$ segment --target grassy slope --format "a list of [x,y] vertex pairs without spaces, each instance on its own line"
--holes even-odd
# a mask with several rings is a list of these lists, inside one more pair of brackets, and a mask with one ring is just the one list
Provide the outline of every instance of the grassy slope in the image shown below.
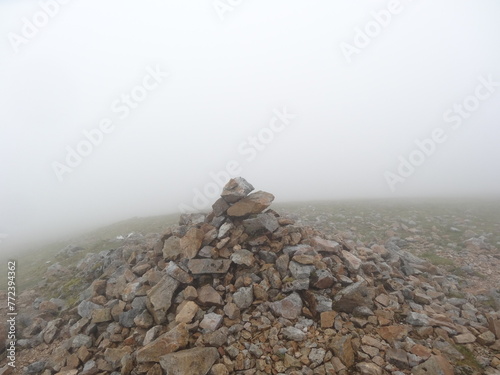
[[[37,284],[42,278],[47,269],[47,267],[56,262],[55,255],[66,246],[70,244],[78,245],[86,249],[76,256],[64,261],[59,262],[63,265],[67,265],[66,262],[75,262],[81,259],[89,252],[97,252],[108,249],[112,249],[116,244],[110,241],[120,235],[126,235],[131,232],[138,232],[144,234],[157,232],[161,233],[169,226],[178,221],[178,215],[167,215],[142,218],[134,218],[122,221],[103,227],[68,240],[61,241],[45,244],[35,247],[30,247],[23,249],[19,256],[12,256],[9,258],[17,261],[17,287],[18,293],[30,288]],[[2,280],[0,284],[0,289],[5,290],[6,280]],[[1,264],[7,264],[5,259]],[[47,264],[50,260],[51,264]]]

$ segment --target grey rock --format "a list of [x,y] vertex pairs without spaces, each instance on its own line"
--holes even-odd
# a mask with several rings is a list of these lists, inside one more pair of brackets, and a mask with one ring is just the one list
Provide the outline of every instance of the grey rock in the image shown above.
[[315,237],[314,236],[313,241],[314,248],[318,250],[316,251],[329,253],[341,255],[340,254],[342,250],[342,247],[338,242],[321,238],[319,237]]
[[231,260],[227,259],[190,259],[188,263],[188,267],[192,274],[213,274],[215,273],[218,274],[227,273],[232,262]]
[[282,291],[285,293],[292,292],[290,291],[308,290],[310,282],[309,279],[305,278],[301,278],[299,279],[295,279],[282,285]]
[[315,270],[311,275],[311,283],[315,288],[320,289],[324,289],[331,288],[334,284],[336,280],[335,278],[329,270]]
[[92,347],[93,341],[92,337],[83,334],[79,334],[72,338],[71,343],[71,347],[75,349],[77,349],[84,346],[88,348]]
[[346,251],[347,250],[342,250],[341,253],[347,267],[349,271],[353,272],[357,272],[361,266],[362,265],[362,261],[356,256],[350,252]]
[[303,304],[302,300],[298,294],[294,292],[280,301],[275,301],[270,304],[270,308],[275,316],[282,317],[288,319],[297,319],[301,315],[302,311]]
[[230,302],[232,303],[227,303],[223,308],[224,312],[228,317],[228,318],[232,320],[239,319],[241,314],[240,309],[235,305],[237,304]]
[[176,236],[172,236],[165,240],[165,241],[163,249],[163,257],[164,257],[166,261],[175,260],[176,260],[181,257],[182,253],[181,247],[180,244],[180,238]]
[[125,349],[119,348],[107,348],[104,353],[104,356],[106,360],[111,366],[112,367],[114,371],[115,370],[119,368],[121,364],[121,360],[125,355],[130,353]]
[[407,356],[407,353],[403,350],[401,349],[389,348],[386,353],[386,361],[392,364],[398,368],[401,369],[407,369],[409,368],[409,364]]
[[273,264],[277,263],[277,256],[275,252],[261,250],[261,251],[258,252],[258,256],[262,261],[263,259],[264,263]]
[[308,245],[302,244],[298,244],[300,245],[288,246],[284,247],[283,252],[285,254],[289,256],[289,257],[293,257],[297,252],[303,252],[305,253],[312,249],[312,247]]
[[257,345],[255,344],[251,344],[248,350],[254,357],[259,358],[264,354],[263,350]]
[[316,268],[312,265],[305,265],[298,263],[294,261],[290,261],[289,265],[289,269],[292,276],[296,279],[308,278],[312,275],[311,274],[315,269]]
[[214,313],[207,313],[209,314],[205,314],[203,319],[200,323],[200,328],[204,329],[205,331],[212,332],[216,330],[221,326],[223,319],[223,315],[221,315]]
[[187,272],[180,267],[175,262],[171,261],[166,268],[166,273],[173,278],[182,283],[187,284],[192,282],[193,281],[193,277]]
[[234,226],[231,222],[226,222],[220,226],[218,233],[217,238],[220,239],[224,238],[226,235]]
[[321,295],[315,295],[316,301],[316,312],[320,313],[323,312],[332,310],[332,308],[333,302],[331,298]]
[[432,298],[423,293],[417,292],[415,292],[414,296],[414,300],[415,302],[420,304],[427,305],[432,303]]
[[216,347],[220,347],[222,346],[227,342],[229,331],[227,327],[222,327],[212,332],[208,333],[203,336],[203,338],[204,342],[208,344],[210,346]]
[[288,273],[288,269],[290,258],[288,254],[281,254],[276,260],[276,268],[283,279]]
[[236,250],[232,255],[231,253],[231,259],[233,263],[240,265],[245,265],[249,267],[253,266],[254,262],[255,264],[255,259],[253,254],[251,251],[244,249],[240,249],[242,250]]
[[63,320],[59,318],[51,321],[48,323],[46,328],[41,332],[41,336],[43,337],[43,341],[47,344],[50,344],[55,338],[56,337],[59,330],[59,326],[61,325],[62,321]]
[[216,217],[220,217],[221,216],[226,212],[229,207],[229,205],[227,201],[222,198],[219,198],[212,206],[214,216]]
[[372,316],[374,315],[373,311],[369,308],[365,306],[357,306],[353,311],[353,315],[357,317],[367,317]]
[[98,373],[99,371],[97,364],[94,360],[88,360],[84,365],[83,370],[78,374],[81,375],[94,375]]
[[323,363],[326,354],[326,350],[322,348],[312,348],[310,353],[308,357],[311,362],[312,362],[312,366],[316,367]]
[[37,361],[24,368],[24,374],[29,375],[33,375],[42,373],[42,371],[46,368],[47,364],[47,361]]
[[332,309],[339,311],[348,313],[352,313],[355,308],[362,306],[370,308],[373,306],[373,301],[374,291],[366,286],[366,281],[359,281],[341,290],[335,295]]
[[243,225],[245,228],[245,232],[249,234],[254,234],[258,232],[265,231],[273,233],[277,228],[278,230],[279,224],[277,218],[271,213],[263,213],[254,217],[247,219],[243,221]]
[[247,196],[250,192],[254,190],[254,187],[247,181],[241,177],[231,179],[224,187],[221,196],[226,202],[230,203],[234,203],[243,198]]
[[162,328],[163,327],[158,325],[153,327],[147,331],[142,344],[145,346],[154,341],[158,336]]
[[137,297],[132,301],[131,305],[133,309],[137,309],[142,311],[142,310],[146,309],[147,303],[147,296],[140,296],[142,297]]
[[495,343],[495,334],[488,330],[484,332],[477,337],[477,341],[482,345],[491,345]]
[[169,276],[165,275],[156,285],[147,292],[147,306],[154,319],[157,324],[163,324],[166,320],[166,312],[170,307],[172,302],[172,298],[176,290],[179,286],[180,282]]
[[94,310],[100,309],[103,307],[101,306],[89,301],[82,301],[78,306],[77,310],[79,315],[83,318],[91,318]]
[[185,213],[181,215],[179,219],[179,225],[194,225],[203,223],[206,217],[206,215],[201,213]]
[[242,287],[238,289],[238,291],[233,294],[233,300],[237,307],[241,309],[245,309],[251,306],[251,305],[253,301],[253,286],[248,286],[250,287]]
[[282,332],[284,338],[288,340],[298,341],[296,342],[302,341],[306,339],[306,333],[294,327],[290,326],[290,327],[283,328],[281,332]]
[[206,245],[208,246],[206,246],[202,247],[198,253],[198,257],[209,258],[211,258],[215,247]]
[[119,315],[119,323],[124,327],[130,328],[134,326],[135,326],[135,318],[141,314],[141,310],[137,309],[131,309],[131,310],[124,312]]
[[433,347],[437,349],[442,353],[446,355],[449,358],[454,361],[460,361],[464,359],[465,358],[455,347],[455,346],[444,340],[435,340],[432,345]]
[[429,319],[427,315],[420,313],[414,312],[410,312],[407,317],[406,321],[407,323],[412,325],[413,326],[427,326],[429,323]]
[[133,319],[133,321],[136,326],[141,328],[148,329],[152,327],[154,323],[154,320],[150,313],[146,310],[144,310],[138,315]]

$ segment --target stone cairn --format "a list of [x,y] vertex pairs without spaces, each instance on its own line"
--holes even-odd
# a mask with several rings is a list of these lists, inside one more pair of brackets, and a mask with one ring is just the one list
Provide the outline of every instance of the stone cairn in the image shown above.
[[[183,214],[178,225],[168,229],[164,234],[147,236],[141,243],[87,256],[77,267],[83,278],[94,280],[82,294],[74,307],[51,319],[46,311],[61,309],[48,301],[44,305],[45,314],[24,330],[22,346],[45,348],[46,355],[24,369],[25,374],[93,375],[98,374],[196,375],[253,374],[373,375],[392,374],[438,375],[467,374],[500,374],[500,322],[498,312],[484,311],[474,305],[474,300],[449,296],[456,289],[455,282],[434,266],[393,245],[364,244],[323,235],[312,228],[298,226],[269,208],[274,197],[271,193],[256,191],[243,177],[229,180],[209,214]],[[465,362],[464,349],[483,360],[481,371]]]

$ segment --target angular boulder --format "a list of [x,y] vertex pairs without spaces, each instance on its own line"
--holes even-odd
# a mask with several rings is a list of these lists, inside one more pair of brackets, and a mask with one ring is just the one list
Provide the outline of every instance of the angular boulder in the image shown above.
[[147,306],[157,325],[158,324],[163,324],[166,320],[166,311],[170,308],[173,296],[176,290],[179,286],[180,282],[169,276],[165,275],[160,281],[147,292]]
[[231,217],[243,217],[247,216],[251,214],[258,214],[265,210],[268,206],[269,207],[274,199],[274,195],[261,191],[253,193],[233,204],[227,211],[227,215]]
[[255,217],[250,218],[243,221],[243,225],[245,228],[245,232],[252,235],[258,232],[266,231],[271,233],[278,229],[279,225],[278,220],[272,213],[263,213],[259,214]]
[[185,323],[181,323],[152,342],[137,351],[136,356],[137,363],[150,362],[158,362],[162,356],[187,347],[189,336]]
[[298,294],[294,292],[280,301],[277,301],[270,304],[270,308],[274,315],[282,317],[288,319],[297,319],[301,315],[302,311],[303,304],[302,300]]
[[191,259],[195,257],[200,249],[203,241],[204,236],[204,232],[200,229],[194,227],[189,229],[185,236],[180,239],[180,246],[183,256],[188,259]]
[[220,274],[227,273],[232,262],[231,260],[227,259],[190,259],[187,265],[192,274]]
[[365,281],[359,281],[341,290],[335,295],[333,305],[333,310],[339,311],[341,312],[352,313],[355,308],[362,306],[370,308],[373,306],[373,298],[374,294],[373,290],[367,287]]
[[165,355],[160,358],[160,364],[167,375],[206,375],[214,364],[219,358],[219,353],[216,347],[198,347]]
[[433,355],[428,360],[412,369],[412,375],[453,375],[454,371],[453,367],[448,361],[448,360],[441,356]]
[[352,339],[351,335],[342,336],[340,335],[332,338],[329,343],[329,347],[333,352],[337,358],[339,358],[344,365],[349,368],[355,363],[355,355],[354,350],[352,346]]
[[254,187],[247,181],[241,177],[231,179],[224,187],[221,196],[224,201],[228,203],[234,203],[243,198],[247,196],[250,192],[254,190]]
[[163,250],[162,249],[164,259],[167,261],[173,260],[177,260],[182,255],[182,251],[180,242],[180,238],[176,236],[171,236],[165,240]]

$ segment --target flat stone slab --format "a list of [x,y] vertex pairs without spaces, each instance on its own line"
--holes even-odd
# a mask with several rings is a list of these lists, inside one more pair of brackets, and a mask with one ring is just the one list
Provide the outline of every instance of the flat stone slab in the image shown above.
[[252,214],[256,214],[260,213],[270,206],[274,199],[274,195],[262,191],[258,191],[249,195],[235,203],[227,210],[227,215],[233,217],[243,217]]
[[190,259],[188,263],[188,267],[192,274],[212,274],[227,273],[232,262],[230,259]]

